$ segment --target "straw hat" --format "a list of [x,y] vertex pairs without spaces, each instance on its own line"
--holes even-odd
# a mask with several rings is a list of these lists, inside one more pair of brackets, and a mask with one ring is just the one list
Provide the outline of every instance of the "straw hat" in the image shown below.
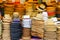
[[19,17],[19,13],[18,12],[14,12],[13,15],[13,17]]

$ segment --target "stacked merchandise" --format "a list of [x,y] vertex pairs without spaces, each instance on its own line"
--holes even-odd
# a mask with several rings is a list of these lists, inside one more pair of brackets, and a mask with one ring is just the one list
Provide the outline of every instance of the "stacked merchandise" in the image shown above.
[[45,29],[44,27],[45,32],[44,36],[44,40],[58,40],[56,39],[57,37],[56,31],[57,29],[55,23],[52,19],[49,19],[45,21]]
[[2,36],[2,25],[1,14],[0,15],[0,40]]
[[23,4],[15,4],[15,10],[17,13],[18,11],[21,19],[22,17],[23,16],[25,12],[24,13],[25,9]]
[[[47,16],[47,12],[45,12],[41,13],[41,9],[40,11],[38,8],[39,12],[36,17],[33,17],[32,20],[32,30],[31,35],[37,37],[42,38],[42,40],[43,40],[44,36],[44,19],[42,18],[46,18],[45,19],[49,16]],[[45,16],[44,17],[44,15],[45,15]]]
[[[41,18],[42,16],[43,13],[43,15],[46,19],[47,14],[46,16],[47,12],[46,11],[46,5],[43,3],[37,6],[36,7],[36,11],[38,12],[37,15],[40,15],[42,15],[40,17],[38,16],[36,17],[38,17]],[[44,18],[42,18],[42,19],[43,19]]]
[[[0,40],[1,40],[2,30],[2,24],[1,15],[3,16],[3,11],[1,10],[3,10],[2,3],[4,1],[0,0]],[[1,13],[2,13],[2,14],[1,14]]]
[[3,31],[2,36],[2,40],[10,40],[10,26],[11,18],[9,14],[5,14],[3,20]]
[[26,15],[30,15],[30,17],[33,13],[33,8],[32,7],[33,3],[31,2],[32,3],[28,2],[26,4],[25,2],[26,14]]
[[60,40],[60,28],[58,28],[57,33],[57,40]]
[[4,11],[3,2],[4,1],[0,0],[0,40],[2,40],[2,18],[4,15]]
[[45,3],[46,1],[47,6],[56,6],[56,0],[45,0]]
[[15,0],[15,4],[25,4],[23,3],[27,0]]
[[45,35],[44,40],[57,40],[56,37],[56,32],[45,32]]
[[8,3],[3,6],[5,6],[4,10],[4,14],[8,14],[12,15],[14,11],[14,4],[10,3]]
[[57,25],[57,40],[60,40],[60,22],[58,20]]
[[12,40],[19,40],[22,36],[22,28],[21,21],[19,17],[19,13],[18,12],[14,12],[13,15],[13,17],[10,27],[11,39]]
[[56,12],[56,16],[58,19],[59,21],[60,19],[59,20],[60,17],[60,2],[57,3]]
[[[35,11],[36,7],[37,4],[33,2],[31,7],[32,9],[31,13],[31,17],[35,17],[37,13],[36,9]],[[29,10],[30,10],[30,9],[29,8]],[[26,12],[27,12],[27,11],[26,10]]]
[[51,0],[45,0],[45,1],[48,6],[51,5],[52,5],[51,2]]
[[31,20],[29,15],[24,15],[23,18],[23,33],[22,40],[31,40],[31,32],[30,34],[31,30]]
[[12,0],[6,0],[7,3],[12,3]]
[[52,6],[48,7],[47,8],[46,7],[49,18],[55,17],[55,13],[56,15],[55,10],[56,12],[55,7],[50,7]]
[[[50,7],[47,7],[48,18],[45,22],[45,29],[44,27],[45,32],[44,36],[44,40],[58,40],[56,39],[57,37],[57,32],[56,34],[57,28],[57,27],[55,23],[56,19],[55,21],[56,16],[55,18],[55,10],[56,12],[55,8],[57,7],[52,6],[48,6]],[[53,37],[52,38],[52,36],[53,36]]]
[[44,21],[43,20],[39,20],[33,19],[32,22],[32,27],[31,31],[32,29],[31,35],[37,37],[42,38],[43,40],[44,36]]

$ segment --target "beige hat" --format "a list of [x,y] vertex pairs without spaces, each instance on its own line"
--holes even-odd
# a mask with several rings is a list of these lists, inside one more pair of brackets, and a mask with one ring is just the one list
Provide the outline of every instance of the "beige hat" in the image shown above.
[[10,17],[10,15],[9,14],[6,14],[5,13],[4,18],[9,19]]
[[19,17],[19,12],[14,12],[13,15],[15,17]]

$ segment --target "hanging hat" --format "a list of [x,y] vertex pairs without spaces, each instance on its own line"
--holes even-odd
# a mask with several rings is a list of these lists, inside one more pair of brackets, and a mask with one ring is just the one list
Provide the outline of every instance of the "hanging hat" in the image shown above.
[[38,6],[36,6],[36,9],[39,11],[45,11],[46,5],[45,4],[41,4]]

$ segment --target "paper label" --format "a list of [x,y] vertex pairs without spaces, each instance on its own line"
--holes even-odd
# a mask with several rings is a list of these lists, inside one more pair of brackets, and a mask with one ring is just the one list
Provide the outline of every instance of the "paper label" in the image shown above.
[[23,19],[23,27],[27,28],[31,28],[31,19]]

